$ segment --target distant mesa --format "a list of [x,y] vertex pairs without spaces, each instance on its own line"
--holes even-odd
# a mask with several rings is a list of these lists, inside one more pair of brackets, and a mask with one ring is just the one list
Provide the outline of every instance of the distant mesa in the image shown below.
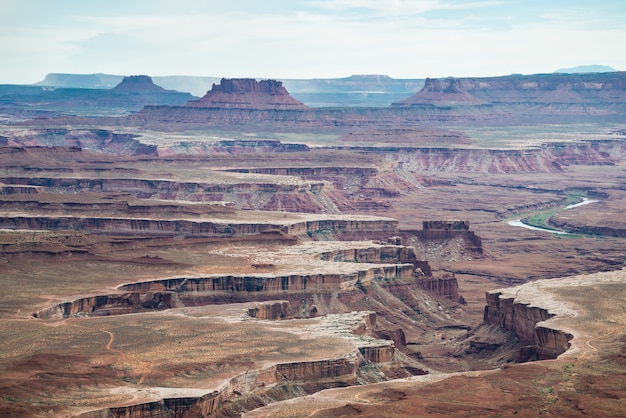
[[254,79],[227,79],[223,78],[219,85],[213,84],[212,88],[206,95],[199,99],[188,102],[186,106],[206,108],[256,109],[287,110],[305,110],[309,108],[301,102],[292,97],[283,86],[281,81],[271,80],[263,80],[258,82]]
[[146,75],[134,75],[132,76],[124,77],[120,83],[112,89],[113,92],[128,93],[167,93],[167,90],[153,83],[152,78]]
[[454,78],[438,79],[427,78],[423,88],[413,96],[400,102],[392,104],[398,106],[417,104],[463,104],[474,105],[487,103],[486,102],[472,95],[468,90],[466,80]]
[[617,70],[609,66],[601,65],[585,65],[569,68],[563,68],[554,72],[557,73],[566,73],[570,74],[577,73],[597,73],[616,72]]
[[566,103],[570,104],[626,103],[626,72],[610,72],[609,73],[557,74],[515,75],[496,77],[427,79],[423,88],[413,96],[399,102],[393,103],[392,107],[401,107],[427,105],[444,106],[484,105],[499,106],[506,104],[545,104]]
[[35,85],[47,86],[65,88],[107,89],[110,89],[114,87],[123,80],[123,76],[99,73],[93,74],[75,74],[53,73],[48,73],[44,80],[35,83]]

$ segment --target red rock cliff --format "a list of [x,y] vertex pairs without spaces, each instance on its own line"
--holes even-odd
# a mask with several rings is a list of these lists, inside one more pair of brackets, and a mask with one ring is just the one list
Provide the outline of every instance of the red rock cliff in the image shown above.
[[[530,357],[535,357],[540,360],[545,359],[554,359],[567,350],[570,346],[569,340],[574,336],[564,331],[548,325],[544,322],[557,315],[550,310],[537,305],[529,300],[525,300],[520,292],[524,293],[523,285],[519,287],[497,291],[487,292],[487,305],[484,312],[484,322],[491,324],[497,324],[502,328],[513,332],[523,342],[534,346]],[[530,287],[534,285],[530,283],[524,286]],[[539,303],[543,302],[535,296]]]

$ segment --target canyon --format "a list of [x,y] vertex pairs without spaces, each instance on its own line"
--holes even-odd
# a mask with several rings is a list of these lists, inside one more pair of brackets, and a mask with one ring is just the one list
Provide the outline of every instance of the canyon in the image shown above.
[[[411,85],[419,92],[387,107],[317,108],[290,96],[281,80],[217,79],[205,96],[176,103],[145,103],[130,115],[100,101],[92,115],[72,113],[59,104],[54,114],[24,113],[4,100],[0,139],[0,278],[5,294],[1,308],[0,412],[8,416],[144,417],[379,416],[522,416],[617,416],[623,411],[625,250],[622,220],[626,158],[624,72],[604,74],[546,75],[435,79]],[[146,76],[119,79],[110,94],[169,95]],[[509,226],[509,219],[535,219],[570,233],[562,236]],[[393,83],[364,77],[336,83]],[[586,199],[598,202],[564,209]]]

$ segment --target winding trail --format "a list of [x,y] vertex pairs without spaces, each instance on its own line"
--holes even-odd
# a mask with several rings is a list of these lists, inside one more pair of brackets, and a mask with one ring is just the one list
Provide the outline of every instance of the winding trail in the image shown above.
[[114,349],[111,347],[115,340],[115,337],[113,333],[107,330],[100,328],[99,331],[103,332],[109,335],[109,340],[105,348],[106,348],[107,351],[115,352],[119,354],[123,357],[125,357],[126,356],[124,352],[120,351],[121,350]]

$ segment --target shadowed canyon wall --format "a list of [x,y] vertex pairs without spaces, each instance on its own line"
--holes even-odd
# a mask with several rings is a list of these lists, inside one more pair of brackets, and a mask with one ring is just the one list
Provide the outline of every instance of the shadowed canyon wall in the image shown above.
[[512,332],[523,342],[534,346],[527,352],[529,359],[535,358],[540,360],[556,358],[570,347],[569,341],[574,336],[564,331],[540,324],[555,316],[546,309],[518,301],[513,297],[504,297],[502,292],[494,291],[486,293],[487,303],[484,313],[484,322],[491,324],[497,324],[501,327]]

